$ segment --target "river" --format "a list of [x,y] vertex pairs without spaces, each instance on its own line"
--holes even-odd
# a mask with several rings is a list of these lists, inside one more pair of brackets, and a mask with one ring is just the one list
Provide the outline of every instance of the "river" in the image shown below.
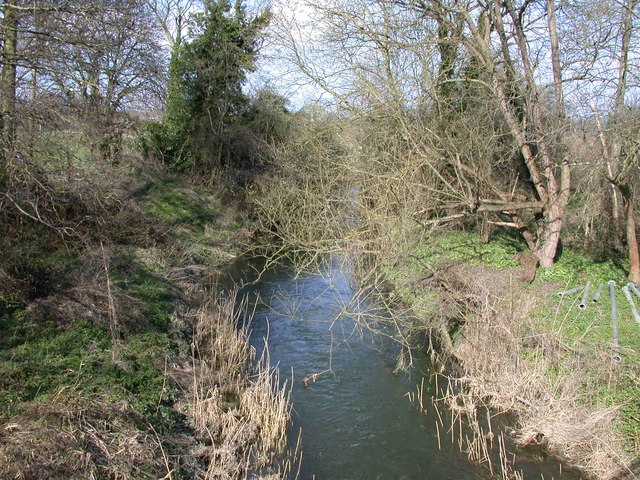
[[[408,394],[417,391],[418,385],[425,385],[425,396],[434,395],[434,373],[424,353],[414,355],[413,367],[401,373],[394,372],[399,347],[384,335],[360,328],[357,320],[374,309],[370,301],[358,299],[348,268],[335,261],[328,265],[299,273],[292,268],[269,269],[254,283],[242,290],[256,306],[251,327],[251,344],[261,353],[266,339],[272,366],[278,364],[282,379],[292,385],[293,414],[289,437],[292,446],[301,435],[302,458],[300,478],[324,480],[421,479],[469,479],[492,478],[487,468],[472,464],[447,432],[448,426],[437,428],[438,415],[432,410],[424,414],[410,400]],[[516,452],[516,469],[522,472],[525,479],[580,478],[565,471],[553,460],[541,460]],[[254,280],[255,274],[249,273],[248,264],[240,264],[235,267],[245,279]]]

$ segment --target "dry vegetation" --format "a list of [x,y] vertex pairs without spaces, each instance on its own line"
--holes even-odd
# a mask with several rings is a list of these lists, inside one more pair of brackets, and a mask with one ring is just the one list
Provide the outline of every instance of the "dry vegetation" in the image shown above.
[[[576,321],[577,299],[570,305],[562,305],[555,294],[564,284],[537,280],[535,290],[523,288],[518,281],[518,269],[449,261],[442,269],[435,270],[419,285],[417,293],[408,294],[406,276],[395,277],[401,296],[420,310],[420,304],[412,301],[435,291],[438,301],[431,309],[429,327],[442,347],[434,353],[448,366],[449,381],[442,398],[452,411],[471,433],[458,435],[461,448],[469,453],[471,460],[491,465],[491,449],[501,447],[487,423],[479,423],[477,416],[488,407],[493,412],[514,415],[517,420],[514,440],[519,447],[541,447],[582,470],[585,476],[599,478],[615,478],[636,473],[637,429],[636,408],[621,412],[633,404],[638,385],[638,354],[633,325],[627,328],[622,365],[611,361],[611,343],[592,336],[595,330],[606,336],[610,329],[607,308],[590,313],[587,328],[577,327],[578,334],[568,334],[566,326]],[[424,262],[413,266],[424,270]]]
[[[620,405],[607,407],[593,402],[589,397],[594,391],[585,390],[585,378],[593,385],[616,381],[618,367],[610,361],[611,352],[608,345],[593,346],[587,343],[578,342],[570,344],[553,323],[541,331],[539,323],[532,319],[535,310],[548,303],[548,298],[538,296],[509,299],[509,291],[495,289],[496,282],[503,273],[486,271],[481,275],[462,274],[461,278],[473,278],[466,286],[477,295],[474,315],[467,315],[462,336],[456,343],[452,352],[458,360],[461,378],[453,380],[465,388],[461,396],[470,395],[474,402],[485,401],[494,409],[517,414],[519,431],[517,441],[520,446],[539,445],[567,460],[570,464],[583,466],[586,472],[605,478],[629,466],[630,458],[625,452],[623,439],[613,428]],[[636,354],[632,354],[629,362],[636,362]]]
[[55,478],[75,479],[100,478],[126,479],[135,478],[161,478],[169,474],[168,465],[163,462],[162,443],[149,426],[144,424],[144,419],[126,402],[111,403],[96,399],[85,403],[78,399],[79,392],[66,389],[59,392],[50,401],[35,404],[21,414],[2,424],[3,434],[0,443],[0,473],[3,478],[30,479]]
[[[187,478],[240,478],[252,470],[261,470],[283,446],[289,400],[268,362],[253,359],[244,330],[236,331],[240,311],[233,310],[233,296],[225,304],[210,300],[222,268],[242,252],[251,235],[248,218],[241,212],[242,190],[268,157],[266,143],[287,129],[283,100],[267,92],[252,101],[240,90],[257,54],[260,31],[269,19],[265,11],[247,11],[242,3],[159,0],[77,0],[24,2],[13,0],[0,2],[0,345],[0,478],[182,479]],[[178,73],[179,68],[198,73],[196,78]],[[164,109],[163,123],[142,120],[158,119]],[[223,63],[213,52],[227,54]],[[283,120],[279,130],[271,120]]]
[[[233,294],[220,301],[210,299],[221,267],[239,254],[251,235],[242,217],[208,188],[193,186],[187,179],[163,177],[148,164],[129,163],[126,168],[103,164],[50,172],[22,165],[24,176],[12,175],[12,192],[20,192],[16,206],[3,209],[3,248],[13,253],[0,259],[0,271],[3,275],[0,350],[2,416],[0,420],[0,478],[242,478],[249,471],[262,471],[284,447],[289,412],[288,393],[280,388],[277,372],[265,361],[255,361],[247,342],[247,330],[237,323],[246,313]],[[129,169],[135,164],[140,169],[133,173]]]
[[[166,382],[176,382],[182,392],[174,408],[186,415],[187,428],[182,434],[167,432],[164,425],[157,425],[160,435],[148,417],[137,412],[127,401],[111,402],[104,398],[89,397],[76,386],[58,389],[48,398],[24,406],[19,415],[14,415],[2,422],[3,435],[0,444],[1,474],[3,478],[110,478],[119,479],[142,478],[182,478],[185,460],[175,455],[179,450],[193,464],[191,474],[204,479],[242,479],[251,471],[268,471],[276,454],[283,452],[286,446],[286,429],[289,421],[290,405],[287,387],[280,384],[277,370],[270,367],[267,353],[256,363],[248,345],[247,328],[239,325],[246,311],[238,307],[235,295],[231,294],[225,298],[212,301],[198,310],[194,325],[194,352],[192,363],[165,369]],[[174,358],[171,363],[186,361]]]
[[246,309],[238,308],[235,294],[231,293],[226,298],[222,297],[201,308],[196,315],[194,343],[193,380],[190,398],[183,405],[201,442],[197,454],[208,458],[208,465],[204,479],[232,479],[245,477],[249,471],[260,471],[272,465],[275,455],[283,452],[286,447],[286,430],[290,416],[290,401],[286,382],[281,385],[277,369],[270,365],[267,350],[255,363],[255,353],[249,345],[248,338],[249,319],[245,318]]

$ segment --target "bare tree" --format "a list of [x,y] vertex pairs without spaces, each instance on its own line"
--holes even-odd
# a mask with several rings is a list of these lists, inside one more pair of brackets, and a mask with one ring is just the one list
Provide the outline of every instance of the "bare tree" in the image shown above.
[[29,107],[33,115],[39,115],[46,106],[38,106],[38,99],[47,99],[49,109],[54,104],[67,123],[67,128],[80,126],[89,136],[96,153],[105,158],[117,161],[123,125],[122,111],[149,102],[152,97],[161,95],[164,82],[164,64],[155,23],[150,21],[151,14],[142,0],[129,0],[121,2],[111,2],[104,0],[93,0],[89,2],[40,2],[36,8],[21,10],[19,56],[24,59],[19,66],[19,71],[24,71],[25,87],[18,90],[24,97],[23,103]]
[[182,43],[188,23],[188,17],[190,12],[200,7],[202,2],[199,0],[147,0],[147,4],[161,28],[165,39],[172,51]]
[[[619,236],[625,239],[629,257],[629,279],[636,284],[640,282],[640,256],[638,244],[634,196],[639,164],[638,158],[639,154],[637,132],[638,114],[628,107],[625,101],[628,91],[637,85],[630,83],[630,57],[635,53],[633,41],[636,26],[634,20],[637,16],[637,10],[640,3],[636,0],[626,0],[615,5],[612,9],[611,30],[615,32],[612,36],[613,40],[607,47],[618,68],[609,75],[614,88],[611,97],[612,108],[605,123],[602,119],[597,107],[592,104],[597,126],[604,166],[604,174],[611,186],[612,210],[614,225]],[[622,208],[625,227],[622,233],[619,211]]]
[[149,12],[144,10],[144,2],[133,0],[118,3],[115,7],[108,4],[94,3],[91,16],[63,16],[58,20],[67,24],[68,41],[58,44],[44,62],[53,87],[63,95],[69,105],[77,105],[83,119],[90,119],[94,128],[89,133],[93,138],[92,143],[106,159],[117,161],[122,125],[117,116],[122,109],[140,102],[146,97],[160,94],[164,78],[163,60],[153,24],[149,22]]
[[[638,157],[639,153],[637,142],[633,142],[633,147],[630,152],[616,148],[612,151],[607,151],[608,157],[608,163],[611,175],[608,180],[619,189],[623,200],[624,212],[626,227],[625,231],[630,263],[629,279],[636,284],[640,284],[640,255],[637,237],[634,198],[634,187],[631,183],[632,175],[632,170],[638,168]],[[629,69],[629,58],[631,50],[631,42],[634,28],[633,19],[638,2],[637,0],[627,0],[622,8],[622,22],[618,82],[616,90],[615,113],[616,119],[623,116],[625,97],[628,87],[627,81]],[[621,158],[616,159],[610,157],[616,155],[619,150]]]
[[[427,167],[433,170],[443,193],[472,213],[503,212],[519,230],[544,267],[553,264],[558,246],[571,184],[571,170],[557,122],[548,123],[548,110],[544,93],[549,84],[538,71],[532,46],[541,43],[541,30],[557,39],[554,17],[544,22],[544,10],[529,2],[518,4],[510,0],[489,2],[485,5],[477,2],[402,0],[381,0],[372,2],[352,2],[344,4],[312,4],[323,20],[322,46],[305,47],[293,37],[293,29],[283,29],[280,34],[291,52],[289,57],[301,72],[334,97],[351,112],[371,118],[383,112],[403,127],[406,140],[416,118],[426,118],[415,109],[420,105],[423,112],[450,103],[452,94],[459,86],[473,84],[482,85],[481,95],[500,112],[503,121],[518,150],[512,159],[511,178],[504,177],[496,186],[495,174],[483,179],[474,163],[467,164],[441,150],[443,134],[431,126],[414,145],[414,151],[427,160],[437,150],[445,163],[425,160]],[[559,116],[565,116],[558,41],[553,43],[553,75]],[[540,212],[538,221],[532,226],[523,213],[532,209]],[[450,129],[444,136],[448,145],[457,138]],[[472,64],[476,72],[472,77],[463,70]],[[458,136],[457,140],[462,147],[468,140]],[[322,54],[322,61],[315,61],[312,55]],[[443,125],[452,120],[450,115],[442,119]],[[480,192],[490,193],[491,197],[481,197]],[[526,175],[521,175],[520,162]]]

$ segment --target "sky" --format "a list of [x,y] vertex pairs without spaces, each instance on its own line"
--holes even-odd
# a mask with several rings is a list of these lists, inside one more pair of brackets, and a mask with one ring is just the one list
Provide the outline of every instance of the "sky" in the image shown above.
[[[260,52],[257,71],[251,74],[247,86],[248,93],[263,88],[271,88],[288,99],[290,109],[295,112],[307,104],[319,102],[326,97],[326,93],[298,71],[287,60],[283,59],[284,54],[281,47],[280,36],[285,25],[296,25],[288,31],[296,37],[297,41],[304,45],[314,36],[312,21],[312,8],[308,6],[304,0],[272,0],[271,5],[273,20],[266,32],[267,38]],[[255,7],[255,3],[251,2],[251,6]]]

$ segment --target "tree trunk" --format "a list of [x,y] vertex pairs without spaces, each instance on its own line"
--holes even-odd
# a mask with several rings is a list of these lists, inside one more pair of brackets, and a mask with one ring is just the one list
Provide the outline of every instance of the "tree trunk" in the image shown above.
[[[616,183],[621,194],[626,224],[625,230],[630,263],[629,272],[629,279],[637,285],[640,281],[640,259],[636,229],[636,223],[632,188],[626,183],[621,183],[619,179]],[[622,116],[625,96],[627,89],[628,59],[633,30],[633,12],[639,0],[627,0],[624,7],[623,22],[623,30],[620,61],[615,109],[616,117]],[[614,151],[610,153],[613,160],[618,165],[618,156],[622,154],[618,139],[614,140]],[[609,172],[610,174],[617,173],[621,166],[616,165],[616,172]]]
[[4,36],[4,43],[2,53],[2,70],[0,74],[0,154],[0,184],[6,179],[7,158],[15,148],[16,130],[16,119],[15,115],[16,99],[16,64],[17,32],[18,20],[14,2],[3,2],[2,32]]
[[622,195],[624,206],[624,210],[626,222],[626,236],[630,263],[629,272],[629,280],[637,285],[640,284],[640,255],[637,236],[633,196],[633,192],[629,185],[624,184],[619,186],[620,191]]
[[[453,82],[455,65],[458,59],[458,39],[455,37],[456,33],[451,29],[452,22],[440,17],[437,19],[438,27],[438,49],[440,56],[440,60],[437,79],[438,85],[438,89],[440,96],[439,101],[447,104],[451,99],[456,87]],[[441,12],[440,15],[447,15],[447,12]]]
[[[614,123],[623,116],[624,102],[627,89],[627,78],[629,62],[629,53],[633,29],[633,12],[639,0],[626,0],[623,10],[622,35],[619,66],[618,69],[618,80],[615,97],[615,110]],[[611,178],[615,177],[620,169],[619,160],[622,150],[620,139],[614,136],[607,160],[608,173]],[[623,236],[621,221],[619,213],[618,188],[612,184],[612,215],[615,231],[621,240]],[[625,218],[628,219],[626,212],[626,208],[623,197],[623,208],[625,208]]]
[[563,93],[562,76],[560,57],[559,42],[557,30],[557,25],[555,13],[555,0],[547,0],[547,15],[551,46],[551,54],[553,73],[556,104],[557,112],[559,117],[564,118],[566,117],[565,105]]
[[629,52],[633,28],[633,12],[639,0],[627,0],[624,6],[623,21],[622,29],[623,29],[620,60],[618,72],[618,82],[616,91],[615,110],[617,115],[621,114],[624,104],[624,100],[627,88],[627,82],[628,64]]
[[564,210],[564,206],[557,202],[546,211],[545,226],[543,233],[543,238],[541,246],[536,252],[542,267],[549,267],[553,266],[559,244],[563,222]]

